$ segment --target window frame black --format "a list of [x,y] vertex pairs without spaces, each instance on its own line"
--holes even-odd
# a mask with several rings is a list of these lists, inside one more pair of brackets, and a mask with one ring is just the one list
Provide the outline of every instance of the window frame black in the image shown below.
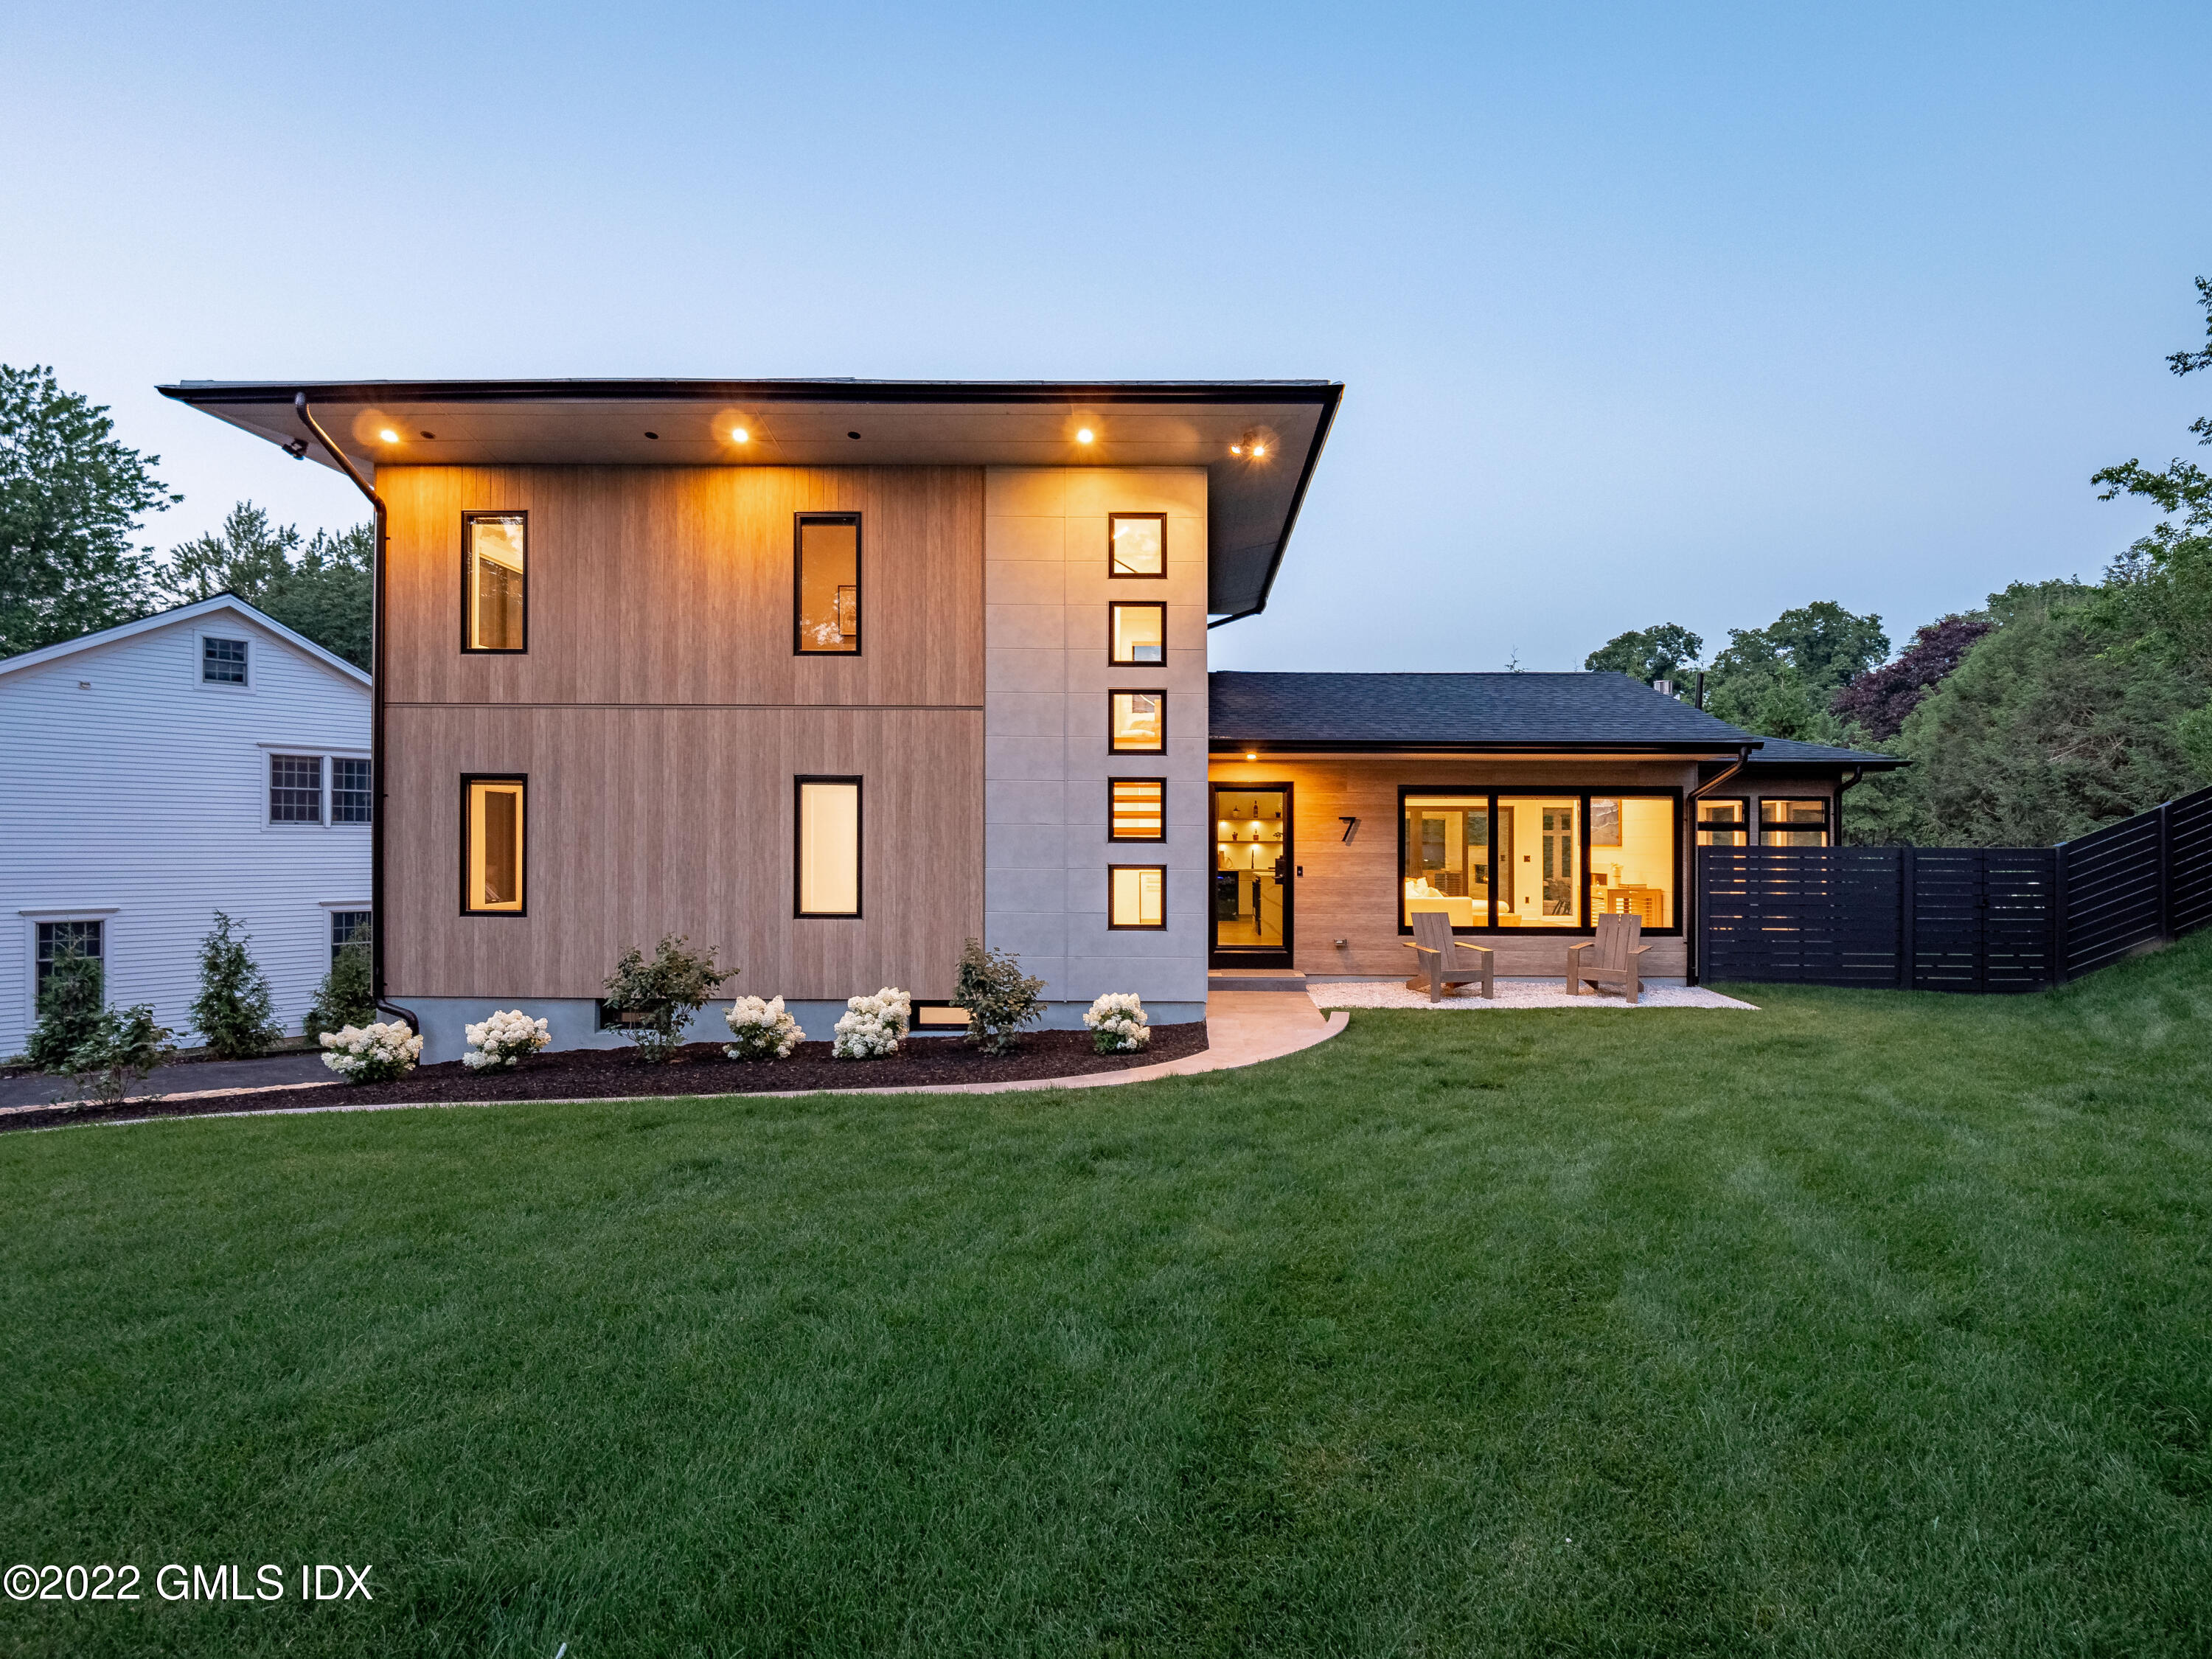
[[[529,805],[529,775],[511,773],[465,773],[461,775],[459,790],[459,913],[463,917],[482,919],[519,919],[527,917],[532,864],[530,841],[535,815]],[[471,786],[485,783],[514,783],[521,787],[522,804],[521,869],[519,875],[522,902],[515,908],[494,909],[471,907],[470,901],[470,814]]]
[[[1765,838],[1767,831],[1797,832],[1817,828],[1824,837],[1819,846],[1831,848],[1836,844],[1834,829],[1836,805],[1833,796],[1778,793],[1771,796],[1763,793],[1757,798],[1759,811],[1755,819],[1746,814],[1752,828],[1756,830],[1759,839],[1751,844],[1764,848],[1770,844]],[[1768,823],[1764,817],[1768,800],[1778,802],[1808,803],[1818,801],[1823,808],[1821,821],[1817,826],[1807,823]],[[1775,846],[1802,845],[1799,843],[1776,842]]]
[[[792,618],[793,657],[833,659],[857,659],[864,655],[867,604],[866,597],[864,514],[855,512],[797,512],[793,514],[793,607]],[[851,650],[807,649],[804,637],[804,531],[808,524],[849,524],[854,529],[854,580],[858,613]]]
[[[530,515],[527,509],[464,509],[460,515],[460,646],[464,654],[513,656],[528,654],[529,646],[532,570]],[[479,647],[473,644],[471,624],[472,549],[469,526],[478,520],[514,518],[522,520],[523,546],[522,644],[518,647]]]
[[[809,921],[865,921],[866,818],[866,815],[865,776],[858,775],[798,775],[793,777],[793,919]],[[848,912],[806,911],[803,907],[803,799],[805,786],[811,784],[850,784],[855,791],[855,908]]]
[[[1167,645],[1167,603],[1164,600],[1109,600],[1108,606],[1106,644],[1109,666],[1164,669]],[[1158,611],[1159,617],[1159,659],[1156,662],[1145,662],[1115,655],[1115,613],[1123,609],[1145,609]]]
[[[1109,864],[1106,872],[1106,909],[1108,931],[1165,932],[1169,927],[1168,866],[1163,862],[1140,864]],[[1160,921],[1156,923],[1121,923],[1114,921],[1115,879],[1116,873],[1124,870],[1139,872],[1157,871],[1160,876]]]
[[[1168,514],[1163,512],[1109,512],[1108,516],[1108,579],[1116,580],[1166,580],[1168,573]],[[1123,520],[1153,520],[1159,523],[1160,569],[1156,572],[1126,571],[1115,568],[1115,523]]]
[[[1725,849],[1729,848],[1747,848],[1758,845],[1754,838],[1759,826],[1752,809],[1753,797],[1733,795],[1705,795],[1695,798],[1692,803],[1691,827],[1692,848],[1715,846]],[[1723,825],[1716,827],[1733,830],[1744,837],[1741,842],[1706,843],[1700,837],[1705,827],[1697,817],[1695,809],[1707,804],[1724,804],[1733,803],[1743,810],[1740,823],[1733,826]]]
[[[1117,775],[1106,779],[1108,843],[1159,845],[1167,841],[1166,791],[1169,780],[1164,776]],[[1159,791],[1159,832],[1154,835],[1128,836],[1115,833],[1115,787],[1123,784],[1150,784],[1157,786]]]
[[[1604,785],[1550,786],[1512,784],[1400,784],[1397,789],[1396,856],[1392,886],[1399,936],[1410,937],[1413,930],[1406,918],[1404,898],[1407,798],[1435,796],[1486,797],[1492,831],[1488,848],[1489,925],[1452,928],[1459,936],[1590,937],[1596,932],[1590,908],[1589,801],[1593,797],[1660,799],[1672,800],[1674,890],[1670,897],[1677,919],[1672,926],[1643,928],[1645,938],[1679,937],[1685,933],[1681,919],[1688,886],[1685,866],[1682,803],[1686,792],[1679,787]],[[1583,925],[1556,927],[1497,926],[1497,811],[1500,799],[1575,799],[1578,805],[1577,842],[1580,861],[1578,908]]]
[[[1146,755],[1166,755],[1168,747],[1169,704],[1167,689],[1153,687],[1114,687],[1107,690],[1109,754],[1118,756]],[[1121,696],[1153,696],[1159,700],[1159,738],[1157,745],[1139,748],[1121,746],[1116,741],[1114,700]]]

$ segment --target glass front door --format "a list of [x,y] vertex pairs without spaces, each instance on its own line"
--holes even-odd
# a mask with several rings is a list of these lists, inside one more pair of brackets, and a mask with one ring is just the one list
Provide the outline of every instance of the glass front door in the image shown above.
[[1214,965],[1291,966],[1292,943],[1292,842],[1290,786],[1222,786],[1213,788],[1214,840],[1212,951]]

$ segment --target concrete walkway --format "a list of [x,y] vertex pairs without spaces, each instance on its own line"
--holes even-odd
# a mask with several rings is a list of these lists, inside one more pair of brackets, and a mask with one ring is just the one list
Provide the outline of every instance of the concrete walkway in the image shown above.
[[[173,1098],[265,1087],[287,1087],[334,1080],[319,1050],[277,1054],[247,1060],[175,1062],[155,1068],[143,1085],[143,1094]],[[0,1079],[0,1111],[14,1109],[40,1109],[74,1098],[69,1079],[39,1073]]]
[[[1198,1054],[1152,1066],[1054,1079],[923,1085],[913,1088],[754,1091],[756,1097],[793,1098],[812,1094],[983,1093],[1116,1086],[1169,1077],[1247,1066],[1310,1048],[1342,1032],[1350,1018],[1344,1011],[1325,1015],[1302,993],[1214,992],[1207,997],[1208,1048]],[[513,1101],[349,1103],[337,1095],[328,1102],[262,1112],[210,1113],[204,1116],[254,1116],[336,1111],[369,1111],[503,1104],[605,1103],[610,1097]],[[108,1127],[175,1119],[110,1119]],[[705,1096],[617,1097],[614,1099],[718,1097]]]

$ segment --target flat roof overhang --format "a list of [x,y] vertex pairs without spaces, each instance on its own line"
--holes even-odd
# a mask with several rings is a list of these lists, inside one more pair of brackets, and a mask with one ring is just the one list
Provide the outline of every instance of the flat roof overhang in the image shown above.
[[1430,741],[1358,742],[1307,740],[1233,739],[1215,736],[1209,738],[1209,753],[1213,757],[1237,757],[1253,750],[1269,755],[1462,758],[1486,756],[1583,761],[1595,759],[1644,760],[1665,758],[1735,763],[1740,758],[1743,744],[1723,748],[1708,744],[1581,744],[1554,742],[1474,742],[1451,744]]
[[[1342,383],[1327,380],[1153,382],[584,379],[528,380],[177,382],[159,392],[273,443],[290,447],[305,436],[295,404],[302,392],[338,447],[372,480],[377,465],[902,465],[1204,466],[1209,477],[1209,615],[1233,617],[1262,610],[1341,398]],[[1255,437],[1268,453],[1256,460],[1248,452]],[[1074,437],[1085,426],[1096,435],[1087,445]],[[729,436],[740,427],[750,435],[742,446]],[[305,453],[329,466],[318,445]]]

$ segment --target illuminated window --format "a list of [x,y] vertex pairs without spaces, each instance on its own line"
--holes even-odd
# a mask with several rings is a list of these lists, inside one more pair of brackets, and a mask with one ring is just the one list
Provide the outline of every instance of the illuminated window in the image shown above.
[[855,918],[861,914],[861,853],[860,778],[799,778],[797,781],[796,915]]
[[202,640],[203,649],[201,678],[204,683],[244,685],[247,683],[248,645],[246,640],[206,637]]
[[1164,779],[1157,778],[1117,778],[1109,780],[1109,840],[1121,842],[1164,840]]
[[1118,602],[1109,605],[1109,660],[1113,665],[1150,665],[1164,662],[1165,605],[1154,602]]
[[465,778],[464,912],[472,914],[523,914],[525,909],[525,799],[527,780],[518,776]]
[[526,515],[520,513],[470,513],[463,515],[466,597],[466,648],[472,651],[520,653],[526,649]]
[[1164,927],[1164,866],[1113,866],[1109,867],[1109,929],[1153,929]]
[[1497,925],[1502,927],[1571,927],[1582,926],[1579,866],[1579,798],[1500,798],[1496,804]]
[[1697,844],[1703,846],[1742,847],[1748,844],[1747,813],[1747,803],[1742,799],[1705,799],[1697,801]]
[[270,758],[270,822],[274,823],[319,823],[322,822],[322,757],[313,756],[272,755]]
[[795,590],[796,621],[795,651],[801,654],[858,654],[860,650],[860,568],[861,521],[858,514],[801,515],[797,519]]
[[1613,914],[1637,915],[1647,928],[1676,927],[1676,801],[1671,797],[1630,796],[1623,798],[1593,797],[1590,802],[1590,842],[1589,854],[1589,904],[1592,916]]
[[1109,692],[1109,746],[1115,753],[1165,753],[1164,717],[1165,695],[1164,690]]
[[1455,928],[1491,927],[1491,805],[1488,796],[1407,796],[1404,805],[1401,922],[1408,926],[1416,911],[1439,911],[1448,915]]
[[1759,802],[1760,843],[1764,846],[1796,846],[1826,847],[1829,842],[1829,802],[1825,799],[1781,799],[1764,798]]
[[1165,574],[1165,517],[1164,514],[1109,514],[1109,577],[1164,578]]

